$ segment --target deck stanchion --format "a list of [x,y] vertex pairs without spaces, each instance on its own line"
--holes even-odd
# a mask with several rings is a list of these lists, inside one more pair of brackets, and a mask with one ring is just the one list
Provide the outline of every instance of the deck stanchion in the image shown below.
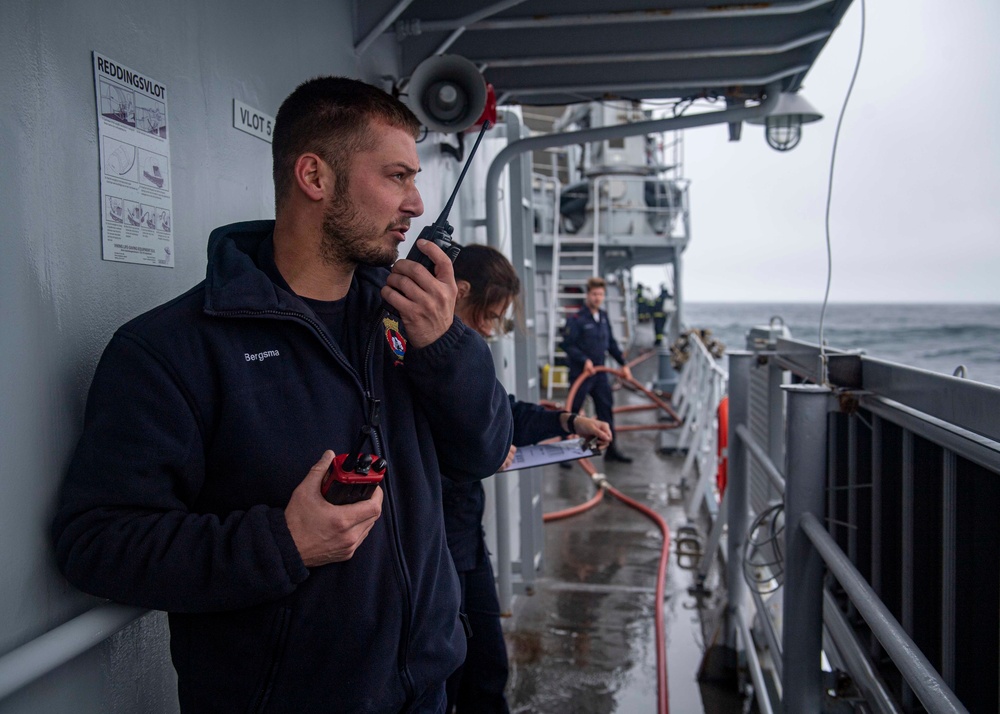
[[736,433],[737,426],[748,425],[750,400],[749,396],[750,372],[755,355],[749,352],[731,352],[729,356],[729,391],[728,480],[727,484],[728,506],[727,562],[726,581],[728,592],[728,603],[726,617],[725,643],[733,652],[737,651],[737,634],[738,612],[744,603],[746,588],[744,581],[742,564],[744,544],[749,523],[749,462],[745,446]]
[[821,663],[824,563],[801,526],[803,514],[813,514],[821,523],[824,518],[827,447],[828,412],[830,389],[815,385],[786,385],[788,416],[785,499],[785,549],[782,646],[783,658],[783,711],[787,714],[818,714],[821,710],[823,696]]
[[746,592],[742,566],[743,552],[749,520],[749,462],[745,447],[736,434],[736,427],[748,424],[750,401],[749,397],[750,373],[755,355],[748,352],[734,352],[729,354],[729,389],[728,480],[724,497],[725,511],[720,511],[718,520],[728,522],[726,541],[726,572],[727,602],[720,642],[707,648],[698,675],[700,681],[713,681],[724,687],[739,688],[739,658],[741,612],[745,606]]
[[[782,366],[772,357],[768,360],[767,401],[767,415],[768,423],[767,442],[766,446],[768,455],[772,463],[778,465],[783,465],[785,452],[784,434],[785,412],[782,388],[784,373]],[[781,492],[776,493],[768,489],[777,498]]]
[[671,359],[670,345],[673,342],[665,341],[657,347],[657,353],[658,365],[657,378],[654,384],[654,388],[665,393],[672,393],[677,389],[678,383],[678,374],[674,368]]
[[510,504],[509,493],[506,485],[498,482],[495,489],[495,505],[497,517],[497,575],[498,598],[501,614],[508,615],[512,612],[513,591],[510,538]]

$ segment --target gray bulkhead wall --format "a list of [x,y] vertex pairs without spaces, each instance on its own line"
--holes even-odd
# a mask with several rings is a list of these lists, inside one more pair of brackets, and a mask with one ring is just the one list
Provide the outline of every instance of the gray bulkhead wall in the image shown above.
[[[212,228],[231,221],[274,217],[269,144],[232,128],[233,97],[273,117],[283,97],[302,80],[321,74],[363,75],[364,69],[353,54],[351,4],[326,0],[198,2],[2,0],[0,8],[0,211],[0,243],[7,252],[0,262],[0,304],[3,314],[0,336],[0,573],[0,657],[99,603],[71,588],[54,569],[48,533],[54,497],[79,433],[86,394],[99,356],[117,325],[200,282],[205,272],[207,236]],[[168,89],[175,269],[102,261],[98,147],[92,55],[92,50],[163,83]],[[153,613],[102,644],[0,702],[1,713],[173,712],[177,706],[164,615]],[[368,61],[368,80],[378,77],[377,63],[392,64],[383,51],[379,59]]]

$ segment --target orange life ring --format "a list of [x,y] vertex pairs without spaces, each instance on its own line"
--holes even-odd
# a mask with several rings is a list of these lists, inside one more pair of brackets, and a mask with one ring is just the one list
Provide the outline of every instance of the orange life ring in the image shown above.
[[717,486],[720,497],[724,494],[727,482],[728,450],[728,396],[724,396],[720,402],[717,410],[718,418],[718,429],[717,446],[718,466],[716,478]]

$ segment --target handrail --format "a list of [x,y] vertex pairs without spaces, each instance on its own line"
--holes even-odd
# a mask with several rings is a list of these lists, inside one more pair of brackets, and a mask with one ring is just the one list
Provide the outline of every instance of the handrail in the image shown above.
[[760,622],[767,645],[771,653],[771,665],[779,682],[783,677],[783,660],[780,636],[776,629],[773,618],[766,606],[760,593],[755,588],[748,588]]
[[[599,175],[593,181],[593,232],[596,239],[601,239],[599,231],[601,212],[605,214],[607,226],[607,237],[619,234],[614,231],[614,222],[617,212],[639,213],[647,216],[648,222],[659,218],[674,219],[683,215],[686,210],[684,199],[688,190],[688,181],[683,179],[660,178],[654,174],[642,175],[619,173]],[[611,182],[626,184],[640,184],[644,189],[645,183],[651,181],[657,181],[670,184],[680,191],[681,201],[676,206],[673,202],[673,194],[667,191],[668,207],[642,205],[635,205],[630,199],[623,202],[611,196]],[[663,233],[664,239],[669,240],[674,237],[675,229],[671,224],[670,230]],[[602,200],[602,187],[608,185],[606,197]],[[654,227],[648,232],[654,232]],[[636,233],[633,226],[632,233]]]
[[892,699],[888,689],[860,644],[847,618],[841,610],[835,597],[828,587],[824,592],[823,621],[835,648],[851,675],[856,687],[866,697],[866,702],[877,711],[872,714],[901,714],[901,710]]
[[967,710],[861,575],[813,513],[803,513],[800,520],[801,527],[875,635],[929,714],[969,714]]
[[1000,442],[981,435],[891,399],[871,394],[861,394],[859,400],[859,404],[873,413],[909,430],[918,435],[962,455],[965,458],[993,471],[1000,471]]
[[771,481],[780,493],[784,493],[785,485],[785,478],[773,463],[764,450],[756,441],[745,425],[740,424],[735,427],[735,432],[741,439],[748,448],[750,453],[757,461]]
[[689,336],[689,344],[693,343],[704,363],[715,376],[720,377],[724,380],[728,380],[728,374],[716,361],[702,341],[700,336],[697,331],[692,331]]
[[[853,354],[839,353],[830,356],[832,388],[782,383],[788,371],[809,382],[818,348],[786,337],[775,340],[748,339],[749,352],[730,354],[730,400],[729,481],[726,516],[729,538],[739,542],[747,527],[732,520],[751,509],[738,490],[750,483],[749,459],[758,464],[785,501],[784,606],[780,646],[768,642],[782,688],[782,705],[790,711],[814,711],[825,695],[815,662],[823,646],[819,634],[824,629],[832,639],[831,663],[851,675],[863,699],[883,714],[895,713],[919,701],[930,714],[956,713],[986,707],[996,699],[954,674],[966,658],[954,650],[983,642],[988,636],[959,634],[956,620],[969,621],[980,605],[955,598],[961,570],[991,561],[994,551],[982,546],[973,553],[959,551],[957,519],[970,512],[956,494],[971,480],[1000,474],[1000,420],[995,416],[1000,390],[992,387]],[[745,596],[728,597],[727,646],[742,638],[736,606]],[[912,639],[924,629],[941,635],[941,653],[922,653]],[[886,652],[901,681],[891,689],[882,678],[875,651]],[[914,520],[931,509],[939,511],[941,523],[930,524],[926,537],[915,534]],[[850,599],[841,605],[823,585],[824,572],[833,575]],[[933,485],[940,478],[940,502],[926,492],[914,495],[914,482],[920,477]],[[887,511],[902,513],[904,532],[898,544],[891,540],[894,522],[884,523]],[[917,583],[940,591],[940,599],[917,605]],[[901,558],[891,570],[897,580],[882,580],[883,558]],[[867,621],[866,638],[853,632],[853,612]],[[765,626],[771,623],[757,593],[750,592]],[[757,434],[749,424],[765,424],[767,436]],[[771,393],[776,382],[785,393],[778,401]],[[743,556],[731,543],[727,550],[731,559]],[[769,370],[750,371],[766,360]],[[785,437],[772,444],[776,428]],[[871,563],[860,550],[871,548]],[[930,541],[939,530],[940,546]],[[857,434],[862,424],[869,428],[865,435]],[[888,607],[898,599],[899,612]],[[784,456],[785,469],[775,465]],[[723,530],[715,523],[711,534]],[[862,439],[872,440],[868,451]],[[839,532],[848,543],[841,547]]]
[[108,638],[134,621],[148,613],[147,609],[108,603],[94,608],[72,619],[0,657],[0,701],[21,688],[50,672]]
[[709,512],[714,513],[717,508],[713,493],[714,485],[713,481],[718,468],[716,415],[720,400],[725,393],[728,375],[715,361],[696,333],[692,333],[689,344],[693,346],[687,362],[683,366],[679,383],[672,400],[677,407],[684,430],[677,444],[678,448],[688,450],[681,471],[681,478],[685,479],[692,475],[697,466],[698,477],[685,508],[689,518],[694,519],[703,502],[707,503]]
[[767,694],[767,688],[751,633],[741,609],[737,609],[735,616],[737,627],[737,631],[742,639],[752,682],[758,693],[756,700],[761,714],[773,714],[770,700]]

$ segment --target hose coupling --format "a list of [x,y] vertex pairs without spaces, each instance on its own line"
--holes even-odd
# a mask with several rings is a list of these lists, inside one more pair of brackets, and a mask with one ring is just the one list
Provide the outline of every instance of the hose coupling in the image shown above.
[[591,476],[593,482],[596,488],[601,489],[607,488],[610,485],[607,478],[605,474],[598,472],[594,472]]

